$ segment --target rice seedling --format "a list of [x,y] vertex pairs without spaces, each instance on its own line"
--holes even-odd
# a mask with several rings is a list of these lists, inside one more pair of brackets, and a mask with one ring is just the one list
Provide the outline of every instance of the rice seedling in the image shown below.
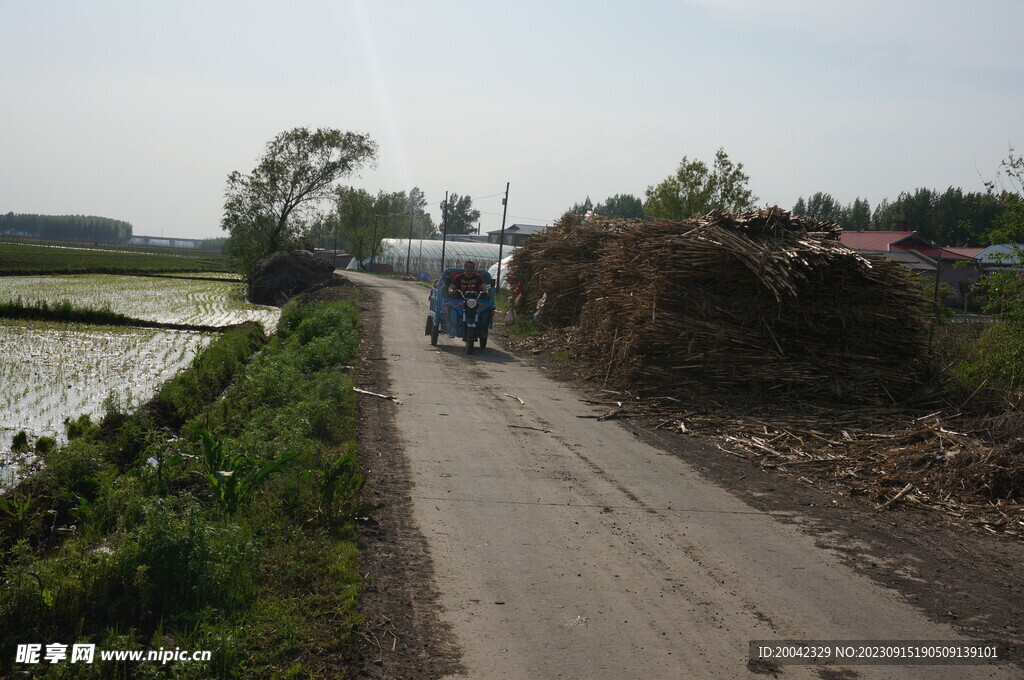
[[52,306],[67,303],[79,308],[102,309],[132,318],[165,323],[224,326],[251,320],[261,322],[269,332],[275,327],[280,314],[279,308],[251,304],[244,299],[244,282],[230,279],[220,281],[180,277],[142,277],[101,274],[64,276],[32,276],[0,277],[0,303],[19,300],[25,305],[45,303]]
[[194,352],[211,341],[212,335],[188,332],[0,320],[0,430],[0,452],[12,451],[13,433],[23,430],[33,437],[49,436],[66,441],[64,418],[100,414],[104,399],[113,388],[126,398],[137,401],[148,399],[160,385],[188,364]]

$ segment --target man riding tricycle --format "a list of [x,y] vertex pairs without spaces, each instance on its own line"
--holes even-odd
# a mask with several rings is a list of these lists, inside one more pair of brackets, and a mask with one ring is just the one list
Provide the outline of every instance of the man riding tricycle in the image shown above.
[[431,345],[436,345],[441,332],[453,338],[459,338],[465,343],[467,354],[472,354],[477,341],[481,349],[486,348],[489,329],[493,327],[495,309],[491,288],[491,277],[487,271],[476,271],[474,262],[468,260],[462,269],[453,268],[444,270],[431,291],[429,300],[430,310],[427,318],[425,334],[430,336]]

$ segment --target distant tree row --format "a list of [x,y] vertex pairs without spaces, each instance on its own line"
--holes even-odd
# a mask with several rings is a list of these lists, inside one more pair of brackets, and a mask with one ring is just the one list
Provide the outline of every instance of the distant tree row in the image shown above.
[[40,239],[99,243],[125,243],[132,237],[132,225],[127,222],[103,217],[72,215],[57,216],[29,214],[17,214],[10,212],[0,216],[0,234],[8,236],[23,236]]
[[906,222],[908,227],[934,243],[945,246],[982,246],[991,243],[990,232],[1001,220],[1013,196],[1007,192],[965,192],[960,188],[949,187],[943,192],[925,188],[916,189],[913,193],[903,192],[893,201],[884,198],[872,211],[868,200],[858,197],[851,203],[844,205],[827,192],[817,192],[805,199],[801,196],[791,210],[794,214],[837,223],[840,228],[852,230],[894,230],[900,222]]
[[566,212],[583,215],[589,212],[606,217],[663,219],[680,220],[709,212],[716,209],[729,210],[741,210],[753,207],[757,200],[748,186],[749,176],[743,172],[743,163],[733,163],[723,148],[719,148],[711,165],[697,159],[683,158],[677,170],[659,183],[648,187],[643,201],[632,194],[617,194],[594,206],[588,196],[583,203],[576,203]]
[[606,217],[631,218],[640,218],[644,217],[643,201],[632,194],[617,194],[608,198],[604,201],[594,205],[588,195],[583,203],[576,203],[568,212],[573,214],[584,215],[589,212]]

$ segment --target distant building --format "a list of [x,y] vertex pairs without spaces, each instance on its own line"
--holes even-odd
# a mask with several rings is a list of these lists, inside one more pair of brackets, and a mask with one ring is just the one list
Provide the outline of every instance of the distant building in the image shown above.
[[948,283],[956,291],[962,291],[964,286],[970,287],[978,281],[981,269],[979,259],[966,253],[975,249],[938,247],[913,231],[903,229],[896,231],[858,231],[844,230],[840,232],[841,242],[849,248],[865,254],[874,254],[898,261],[901,265],[916,271],[932,271],[940,282]]
[[139,235],[133,235],[128,242],[131,245],[139,245],[143,246],[186,249],[197,249],[203,247],[203,239],[175,238],[155,237]]
[[[530,238],[542,232],[549,227],[546,225],[537,225],[513,224],[505,228],[505,236],[504,241],[505,245],[521,246]],[[487,240],[489,243],[498,244],[501,238],[501,229],[487,232]]]
[[980,251],[973,256],[980,261],[984,271],[1013,269],[1018,270],[1022,268],[1021,258],[1024,253],[1024,244],[1007,244],[995,244],[979,250]]

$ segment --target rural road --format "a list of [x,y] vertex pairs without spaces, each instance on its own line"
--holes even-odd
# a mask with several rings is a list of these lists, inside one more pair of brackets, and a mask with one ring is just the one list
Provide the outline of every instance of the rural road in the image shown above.
[[[344,275],[380,293],[384,343],[396,405],[396,444],[404,448],[412,472],[414,517],[429,546],[445,618],[451,624],[469,679],[641,679],[766,677],[747,665],[750,640],[960,640],[951,627],[930,621],[898,595],[857,574],[793,524],[753,508],[702,477],[679,458],[645,444],[614,422],[596,422],[594,407],[579,401],[582,396],[493,345],[468,357],[462,344],[443,337],[435,348],[423,334],[428,290],[411,283],[344,271]],[[1021,678],[1020,670],[1010,666],[834,666],[830,669],[787,664],[778,678]]]

